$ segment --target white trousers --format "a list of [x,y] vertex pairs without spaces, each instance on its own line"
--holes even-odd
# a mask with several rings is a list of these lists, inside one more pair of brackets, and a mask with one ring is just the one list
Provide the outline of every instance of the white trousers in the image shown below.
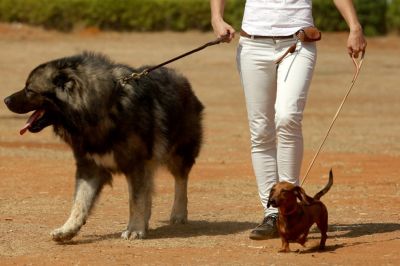
[[274,63],[296,40],[295,38],[278,40],[270,39],[253,39],[240,37],[237,53],[237,63],[245,96],[251,139],[251,156],[259,193],[265,216],[278,212],[274,207],[267,208],[267,204],[271,187],[279,181],[285,181],[295,184],[299,184],[299,177],[303,154],[302,120],[308,92],[316,60],[316,43],[304,43],[298,42],[295,52],[286,56],[284,60],[278,65]]

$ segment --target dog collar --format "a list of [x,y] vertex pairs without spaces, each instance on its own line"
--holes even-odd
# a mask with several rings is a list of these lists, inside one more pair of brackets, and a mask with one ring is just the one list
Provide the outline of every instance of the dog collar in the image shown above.
[[295,213],[296,212],[298,208],[296,207],[294,208],[290,211],[286,213],[282,213],[282,215],[287,216],[288,216]]

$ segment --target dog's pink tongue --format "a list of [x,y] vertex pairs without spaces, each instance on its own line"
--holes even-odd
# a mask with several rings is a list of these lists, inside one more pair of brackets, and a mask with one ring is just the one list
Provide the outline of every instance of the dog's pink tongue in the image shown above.
[[20,131],[20,135],[22,135],[30,128],[32,124],[44,114],[44,110],[36,110],[29,118],[25,125]]

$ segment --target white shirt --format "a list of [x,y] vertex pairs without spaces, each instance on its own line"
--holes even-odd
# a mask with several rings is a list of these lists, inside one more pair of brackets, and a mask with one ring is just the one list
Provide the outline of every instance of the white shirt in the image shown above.
[[301,28],[314,25],[312,14],[312,0],[246,0],[246,2],[242,24],[242,29],[247,33],[251,35],[272,36],[285,36],[293,34]]

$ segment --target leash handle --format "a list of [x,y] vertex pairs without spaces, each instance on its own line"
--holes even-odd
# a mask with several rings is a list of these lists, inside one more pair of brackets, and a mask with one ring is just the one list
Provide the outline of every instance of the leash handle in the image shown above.
[[359,61],[358,59],[353,56],[352,55],[352,60],[354,64],[355,68],[355,71],[352,81],[353,84],[355,82],[357,78],[359,73],[364,59],[365,51],[363,51],[361,57]]
[[364,59],[365,52],[364,50],[361,57],[359,61],[358,59],[353,56],[352,55],[352,60],[355,67],[355,72],[350,86],[341,103],[336,113],[333,118],[331,123],[323,139],[308,168],[304,176],[300,186],[304,186],[303,185],[312,167],[316,160],[316,159],[320,152],[332,128],[339,115],[339,114],[353,87],[357,79]]
[[208,43],[207,42],[208,46],[209,46],[218,44],[225,41],[227,38],[228,40],[228,38],[230,34],[228,31],[226,34],[220,37],[215,40]]

